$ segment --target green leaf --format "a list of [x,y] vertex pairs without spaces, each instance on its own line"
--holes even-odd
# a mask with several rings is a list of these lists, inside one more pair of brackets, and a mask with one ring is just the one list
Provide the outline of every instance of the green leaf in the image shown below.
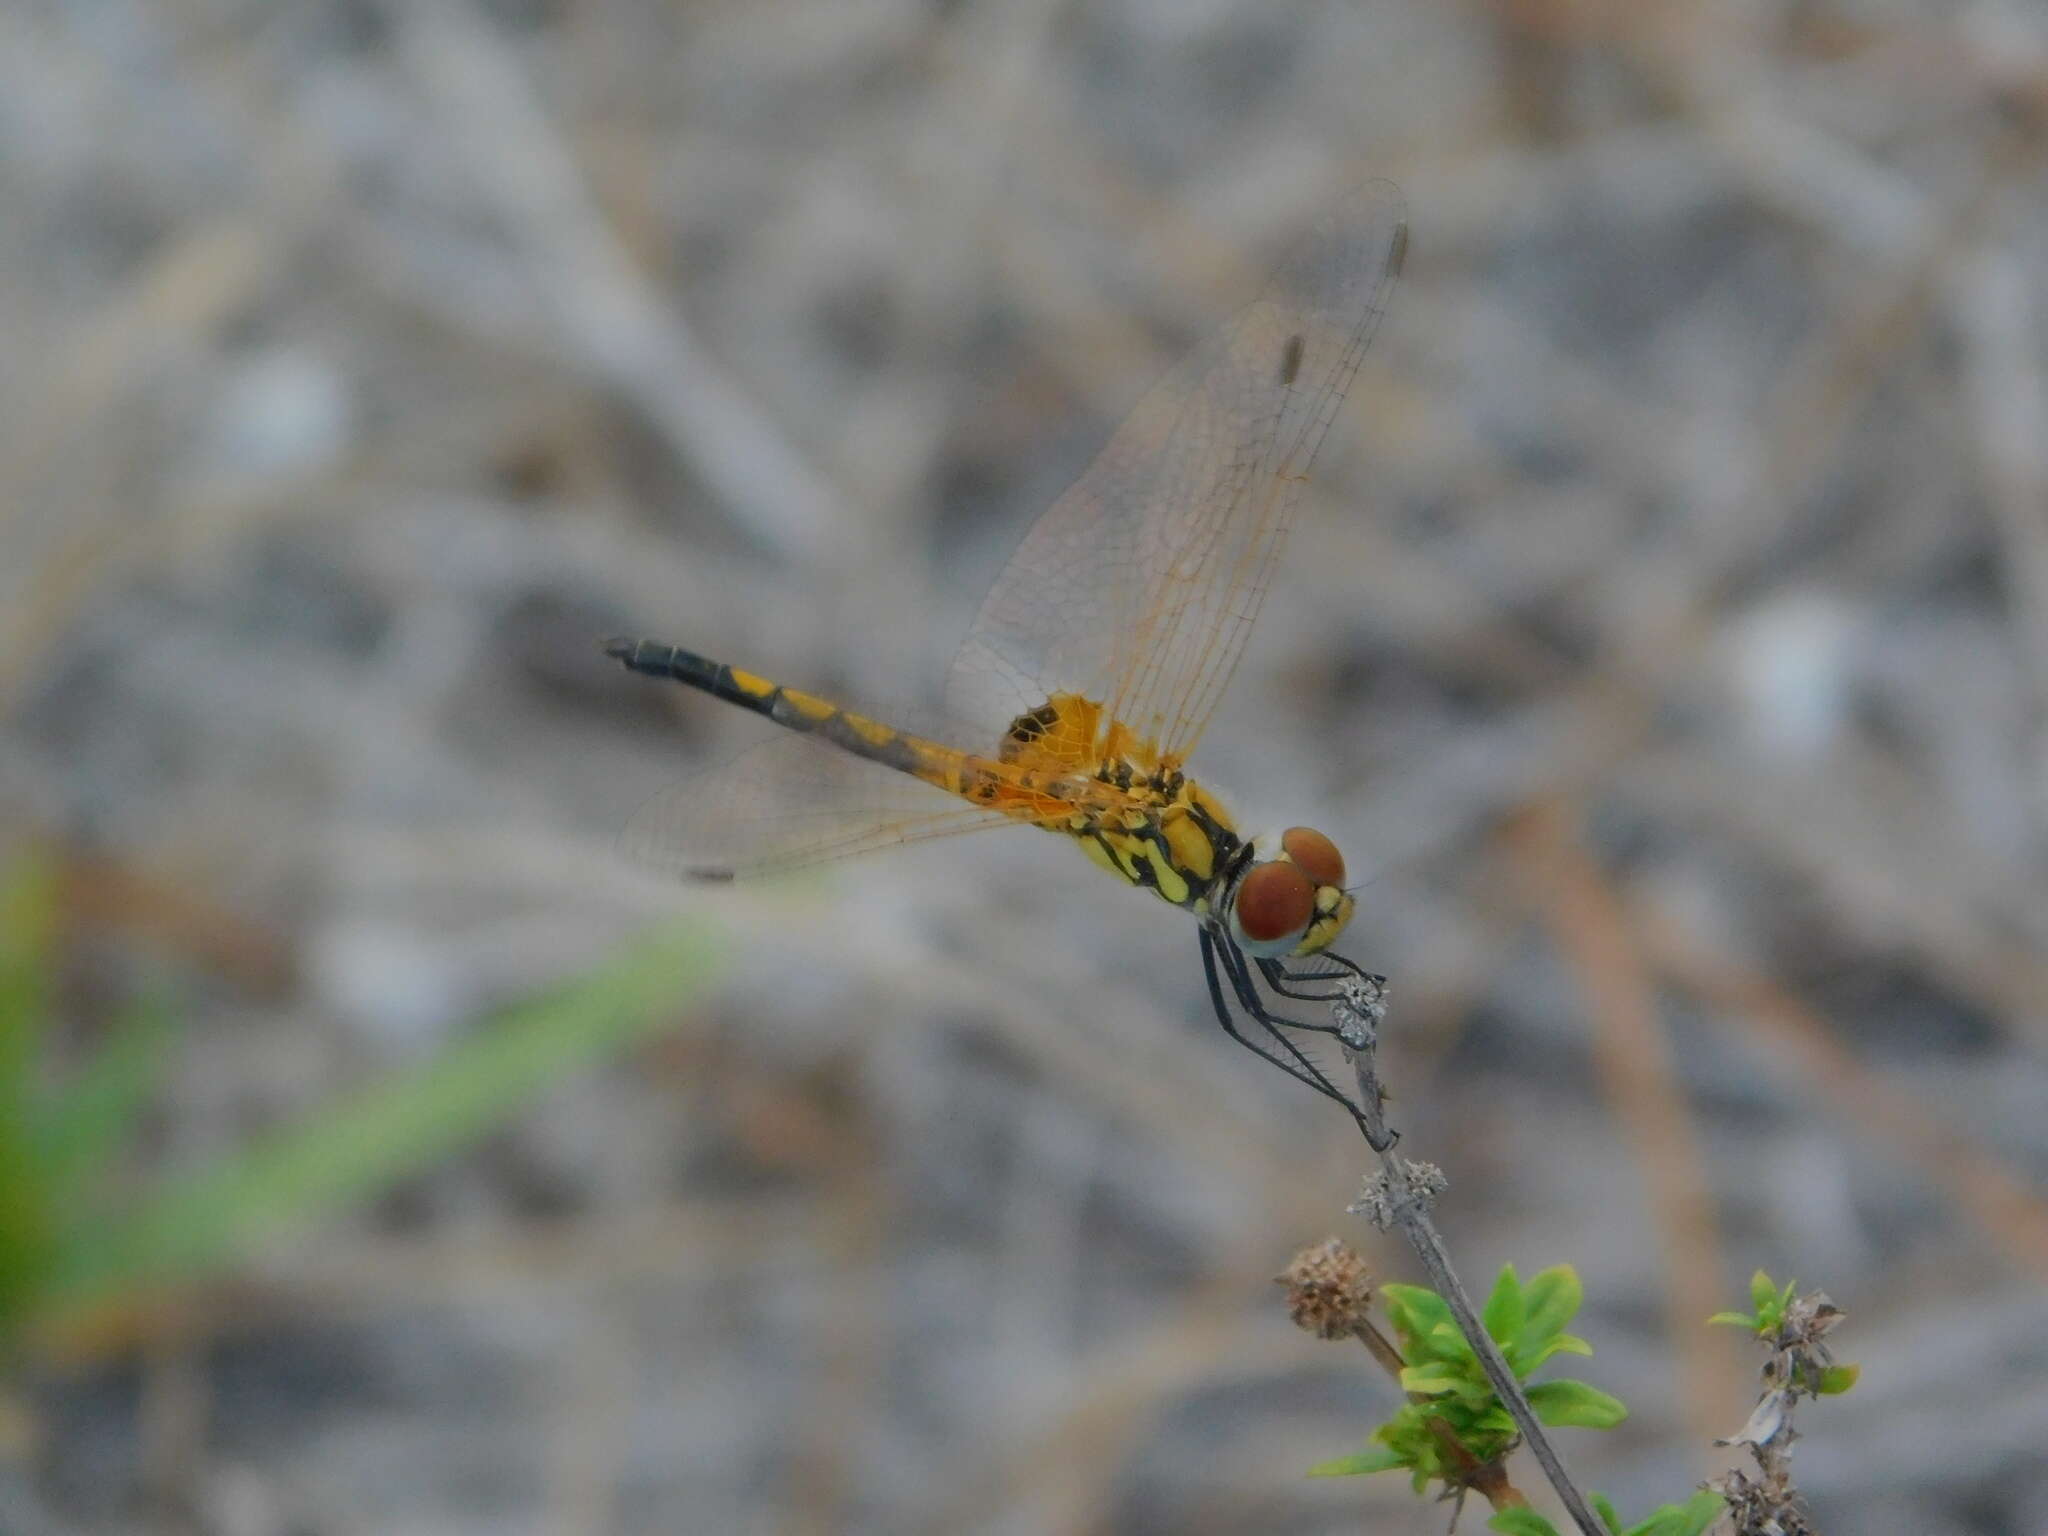
[[1374,1432],[1373,1439],[1401,1451],[1404,1461],[1411,1461],[1425,1447],[1435,1442],[1427,1426],[1427,1416],[1435,1411],[1433,1406],[1405,1402],[1396,1412]]
[[1483,1375],[1469,1341],[1465,1337],[1454,1322],[1446,1321],[1435,1326],[1420,1344],[1424,1357],[1461,1367],[1472,1375]]
[[1569,1378],[1534,1385],[1528,1391],[1527,1396],[1539,1419],[1547,1425],[1603,1429],[1615,1426],[1627,1417],[1627,1407],[1618,1399],[1586,1383]]
[[1527,1375],[1556,1354],[1571,1354],[1590,1357],[1594,1348],[1585,1340],[1573,1335],[1561,1333],[1556,1335],[1538,1350],[1533,1359],[1524,1359],[1521,1363],[1520,1374]]
[[1575,1270],[1567,1264],[1544,1269],[1527,1282],[1523,1289],[1526,1312],[1517,1347],[1524,1357],[1535,1357],[1550,1339],[1558,1335],[1576,1314],[1583,1302],[1583,1288]]
[[1520,1431],[1512,1414],[1493,1396],[1489,1384],[1487,1403],[1473,1415],[1469,1428],[1473,1435],[1496,1435],[1505,1440],[1512,1440]]
[[1373,1447],[1359,1453],[1322,1462],[1310,1468],[1307,1475],[1313,1477],[1333,1477],[1362,1475],[1400,1468],[1408,1464],[1406,1459],[1393,1450],[1383,1447]]
[[1482,1323],[1488,1335],[1507,1350],[1515,1348],[1525,1323],[1525,1308],[1522,1288],[1512,1262],[1502,1266],[1482,1313]]
[[1702,1489],[1684,1504],[1662,1506],[1643,1521],[1629,1528],[1624,1536],[1700,1536],[1720,1518],[1726,1507],[1722,1498],[1711,1490]]
[[1469,1346],[1453,1324],[1446,1322],[1436,1325],[1425,1332],[1405,1335],[1402,1342],[1402,1355],[1411,1364],[1443,1363],[1458,1368],[1474,1361]]
[[652,1034],[672,1021],[680,1003],[704,989],[720,949],[709,935],[691,933],[642,945],[600,971],[544,999],[519,1007],[444,1053],[438,1061],[362,1091],[351,1100],[153,1191],[119,1221],[100,1222],[67,1256],[59,1281],[65,1301],[84,1304],[143,1287],[187,1280],[236,1257],[280,1228],[380,1190],[488,1131],[563,1074]]
[[1511,1536],[1558,1536],[1556,1529],[1546,1518],[1525,1506],[1498,1511],[1488,1521],[1488,1529]]
[[1448,1306],[1436,1293],[1425,1287],[1389,1282],[1380,1287],[1379,1294],[1388,1307],[1390,1321],[1403,1340],[1422,1339],[1441,1324],[1453,1322]]
[[1758,1331],[1760,1326],[1759,1320],[1754,1314],[1732,1311],[1723,1311],[1715,1314],[1706,1321],[1709,1326],[1720,1325],[1736,1326],[1752,1332]]
[[1462,1391],[1471,1384],[1466,1377],[1441,1363],[1432,1363],[1421,1366],[1404,1368],[1400,1373],[1399,1382],[1403,1391],[1428,1396]]
[[1819,1395],[1838,1395],[1848,1392],[1860,1380],[1860,1367],[1852,1362],[1828,1367],[1823,1371],[1817,1391]]
[[1753,1273],[1750,1284],[1750,1297],[1753,1309],[1761,1318],[1777,1299],[1777,1287],[1767,1272],[1760,1268]]
[[1589,1501],[1594,1509],[1598,1513],[1610,1532],[1617,1536],[1622,1536],[1621,1522],[1618,1513],[1610,1500],[1602,1493],[1594,1492],[1589,1495]]
[[1727,1506],[1722,1495],[1711,1489],[1701,1488],[1680,1509],[1686,1513],[1686,1523],[1672,1536],[1700,1536],[1721,1517]]

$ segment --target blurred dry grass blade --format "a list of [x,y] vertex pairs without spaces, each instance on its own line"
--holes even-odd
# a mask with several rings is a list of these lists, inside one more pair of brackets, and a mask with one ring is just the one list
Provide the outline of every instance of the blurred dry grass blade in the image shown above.
[[402,41],[402,55],[435,100],[438,118],[462,138],[463,159],[522,248],[529,276],[545,293],[562,333],[588,367],[637,407],[755,536],[788,559],[832,562],[847,556],[842,533],[848,520],[838,498],[704,350],[677,310],[650,285],[591,197],[574,159],[494,25],[468,0],[393,0],[384,11]]

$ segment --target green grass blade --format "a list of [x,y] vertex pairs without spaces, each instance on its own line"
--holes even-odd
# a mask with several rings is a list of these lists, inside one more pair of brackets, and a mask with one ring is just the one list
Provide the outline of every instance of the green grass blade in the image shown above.
[[14,1125],[0,1125],[0,1131],[20,1128],[19,1118],[30,1101],[50,1016],[51,973],[56,935],[56,875],[48,860],[36,855],[19,855],[0,874],[0,1110]]
[[52,1263],[55,1210],[38,1156],[34,1133],[38,1073],[48,1028],[56,913],[56,877],[48,860],[32,854],[15,856],[0,874],[0,1347],[4,1347],[37,1301]]
[[167,1047],[173,1036],[173,1014],[166,1001],[155,999],[133,1005],[94,1055],[69,1081],[47,1092],[36,1108],[34,1152],[59,1208],[76,1208],[85,1198],[92,1180],[114,1157],[133,1128],[140,1108],[161,1076]]
[[142,1288],[193,1279],[232,1260],[281,1228],[380,1191],[493,1128],[562,1075],[651,1035],[673,1019],[682,1002],[701,994],[715,969],[716,946],[710,936],[697,932],[644,945],[598,972],[548,997],[520,1006],[424,1068],[364,1090],[349,1101],[167,1185],[138,1203],[127,1218],[79,1236],[59,1275],[60,1300],[82,1305]]

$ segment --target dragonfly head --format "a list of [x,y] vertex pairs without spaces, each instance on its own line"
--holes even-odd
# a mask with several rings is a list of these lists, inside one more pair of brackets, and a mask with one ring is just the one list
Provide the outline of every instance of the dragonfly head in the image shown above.
[[1249,955],[1267,958],[1315,953],[1330,944],[1348,923],[1355,902],[1344,886],[1344,860],[1332,841],[1322,833],[1306,827],[1292,827],[1279,835],[1276,856],[1252,861],[1236,881],[1230,899],[1229,925],[1232,939]]

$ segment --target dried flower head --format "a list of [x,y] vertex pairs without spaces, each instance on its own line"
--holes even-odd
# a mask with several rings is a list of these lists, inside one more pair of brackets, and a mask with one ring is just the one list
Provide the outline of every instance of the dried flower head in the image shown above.
[[1287,1286],[1289,1314],[1295,1325],[1319,1337],[1331,1340],[1350,1337],[1366,1322],[1373,1291],[1372,1277],[1362,1257],[1335,1237],[1299,1251],[1275,1282]]
[[1833,1364],[1833,1355],[1823,1340],[1846,1316],[1823,1292],[1815,1291],[1797,1297],[1787,1306],[1776,1335],[1776,1352],[1766,1369],[1766,1379],[1817,1394],[1827,1368]]
[[1789,1475],[1781,1468],[1756,1477],[1734,1469],[1710,1485],[1725,1499],[1733,1536],[1815,1536],[1802,1500],[1789,1481]]

